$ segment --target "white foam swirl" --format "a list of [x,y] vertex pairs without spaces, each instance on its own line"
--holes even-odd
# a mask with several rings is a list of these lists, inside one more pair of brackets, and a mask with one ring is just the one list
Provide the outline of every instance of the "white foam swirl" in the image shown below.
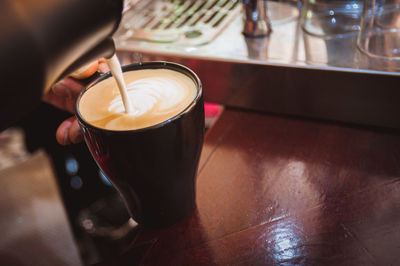
[[[136,116],[141,116],[146,114],[151,111],[155,115],[163,113],[181,102],[185,96],[185,88],[178,82],[169,78],[159,77],[153,78],[145,78],[134,81],[128,84],[127,87],[128,95],[132,103],[133,111],[129,115]],[[108,109],[110,112],[117,113],[124,113],[124,108],[121,96],[119,95],[112,100]]]

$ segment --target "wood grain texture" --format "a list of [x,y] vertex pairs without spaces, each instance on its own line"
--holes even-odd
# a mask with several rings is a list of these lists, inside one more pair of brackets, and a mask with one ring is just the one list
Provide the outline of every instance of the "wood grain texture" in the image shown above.
[[171,227],[159,230],[142,229],[126,254],[99,265],[130,265],[134,261],[142,265],[362,265],[400,265],[400,150],[400,137],[398,133],[259,114],[227,109],[207,135],[202,155],[197,183],[197,209],[189,218]]

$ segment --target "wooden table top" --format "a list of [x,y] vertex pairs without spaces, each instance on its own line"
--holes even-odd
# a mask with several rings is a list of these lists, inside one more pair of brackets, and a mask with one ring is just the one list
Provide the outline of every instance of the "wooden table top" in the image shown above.
[[202,154],[197,183],[197,209],[189,218],[171,227],[159,230],[140,229],[135,240],[127,251],[117,258],[98,265],[298,265],[400,265],[400,133],[381,130],[376,130],[259,114],[227,109],[207,134]]

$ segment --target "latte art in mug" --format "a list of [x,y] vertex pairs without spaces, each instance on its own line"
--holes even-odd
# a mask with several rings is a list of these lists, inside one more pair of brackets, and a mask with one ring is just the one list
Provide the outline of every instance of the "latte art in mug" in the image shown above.
[[172,70],[166,69],[147,69],[124,72],[124,78],[127,86],[127,90],[133,109],[129,114],[125,113],[122,99],[114,79],[107,79],[98,83],[83,94],[82,98],[79,103],[79,110],[82,116],[88,123],[101,128],[112,130],[127,130],[143,128],[161,123],[177,115],[185,109],[194,99],[196,95],[196,88],[194,83],[188,76]]
[[[161,115],[169,112],[171,108],[179,104],[184,99],[186,95],[184,86],[178,82],[167,78],[159,77],[157,78],[146,78],[137,80],[130,83],[127,87],[128,95],[132,102],[133,110],[129,115],[136,116],[141,116],[152,111],[153,109],[153,115]],[[110,107],[107,109],[111,112],[116,113],[120,113],[124,112],[124,108],[121,96],[117,96],[111,103]]]

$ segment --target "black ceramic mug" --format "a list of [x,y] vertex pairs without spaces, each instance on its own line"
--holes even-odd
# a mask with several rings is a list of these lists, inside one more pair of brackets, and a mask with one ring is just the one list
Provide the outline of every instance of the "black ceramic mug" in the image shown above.
[[204,137],[204,107],[201,82],[195,73],[189,69],[179,64],[163,62],[149,62],[123,66],[123,72],[147,69],[167,69],[179,72],[191,78],[197,89],[195,98],[183,111],[163,122],[149,127],[135,130],[118,131],[103,129],[92,125],[83,119],[79,111],[79,105],[82,95],[93,86],[112,76],[109,72],[93,82],[81,92],[76,105],[76,115],[84,135],[85,141],[95,161],[121,195],[133,219],[141,225],[153,227],[160,227],[173,224],[188,216],[195,207],[196,175]]

